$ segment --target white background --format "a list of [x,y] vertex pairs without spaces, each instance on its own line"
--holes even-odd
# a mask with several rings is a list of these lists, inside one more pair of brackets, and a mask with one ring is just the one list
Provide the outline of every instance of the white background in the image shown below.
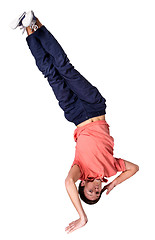
[[[7,0],[2,3],[0,18],[1,25],[0,50],[1,57],[0,100],[0,211],[0,240],[21,240],[77,239],[112,239],[127,240],[144,238],[150,240],[155,239],[154,228],[154,204],[155,200],[154,187],[154,172],[155,164],[154,150],[155,118],[154,107],[155,99],[154,95],[155,65],[155,6],[154,1],[132,0],[128,1],[120,0],[98,1],[84,0],[74,0],[31,1]],[[106,119],[110,127],[110,131],[115,140],[115,147],[114,152],[116,157],[120,157],[139,165],[140,169],[138,173],[130,179],[118,186],[107,196],[104,193],[99,203],[93,206],[83,205],[88,217],[88,222],[86,226],[69,235],[64,230],[69,223],[78,218],[76,211],[72,205],[65,189],[64,181],[74,158],[75,145],[73,134],[75,128],[74,124],[67,122],[47,81],[38,70],[25,41],[26,34],[22,35],[20,30],[12,31],[8,26],[11,21],[22,12],[32,9],[40,20],[53,34],[63,47],[74,66],[94,85],[98,88],[107,101],[107,112]]]

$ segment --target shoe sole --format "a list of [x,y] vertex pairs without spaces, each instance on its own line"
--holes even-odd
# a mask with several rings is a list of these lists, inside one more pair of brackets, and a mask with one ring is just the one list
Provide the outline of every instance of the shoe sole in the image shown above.
[[26,14],[26,12],[23,13],[17,18],[11,22],[9,26],[11,27],[9,28],[16,29],[18,27],[21,21]]

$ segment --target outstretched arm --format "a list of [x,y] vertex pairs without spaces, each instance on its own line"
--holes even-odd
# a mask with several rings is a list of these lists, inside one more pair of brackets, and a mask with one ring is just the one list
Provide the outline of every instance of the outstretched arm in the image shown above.
[[74,165],[69,172],[67,177],[65,181],[65,183],[66,189],[71,200],[73,204],[79,215],[79,219],[69,224],[69,225],[65,230],[69,233],[70,233],[79,228],[84,226],[87,222],[87,217],[82,206],[79,196],[75,183],[80,177],[81,175],[80,168],[76,165]]
[[139,166],[130,162],[124,160],[126,168],[127,169],[123,172],[116,178],[110,183],[104,187],[105,191],[107,189],[106,195],[107,193],[108,195],[110,191],[119,184],[126,180],[132,176],[139,170]]

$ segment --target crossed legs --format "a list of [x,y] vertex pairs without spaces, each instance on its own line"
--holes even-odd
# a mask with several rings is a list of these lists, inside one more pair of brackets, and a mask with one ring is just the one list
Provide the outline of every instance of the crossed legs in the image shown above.
[[97,88],[91,85],[73,66],[70,62],[66,54],[60,45],[54,37],[37,19],[37,24],[39,28],[36,32],[29,27],[26,29],[28,34],[27,41],[29,47],[39,69],[48,80],[49,83],[52,88],[61,108],[63,109],[65,116],[67,120],[72,122],[76,125],[92,117],[93,117],[105,114],[105,110],[106,106],[105,104],[105,100],[100,93]]

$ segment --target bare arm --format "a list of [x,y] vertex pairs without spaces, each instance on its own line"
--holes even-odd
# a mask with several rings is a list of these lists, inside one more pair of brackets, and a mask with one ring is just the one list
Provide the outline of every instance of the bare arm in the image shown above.
[[70,223],[68,227],[66,229],[67,232],[70,233],[79,228],[83,226],[87,223],[87,217],[82,206],[77,189],[75,183],[80,177],[81,175],[80,168],[76,165],[74,165],[69,172],[67,177],[65,181],[65,183],[66,189],[71,200],[73,204],[79,215],[79,219]]
[[130,162],[124,160],[126,168],[126,170],[120,174],[117,178],[115,178],[112,182],[105,186],[105,190],[106,188],[107,190],[106,194],[110,194],[108,193],[116,186],[126,180],[132,176],[139,170],[139,166]]

